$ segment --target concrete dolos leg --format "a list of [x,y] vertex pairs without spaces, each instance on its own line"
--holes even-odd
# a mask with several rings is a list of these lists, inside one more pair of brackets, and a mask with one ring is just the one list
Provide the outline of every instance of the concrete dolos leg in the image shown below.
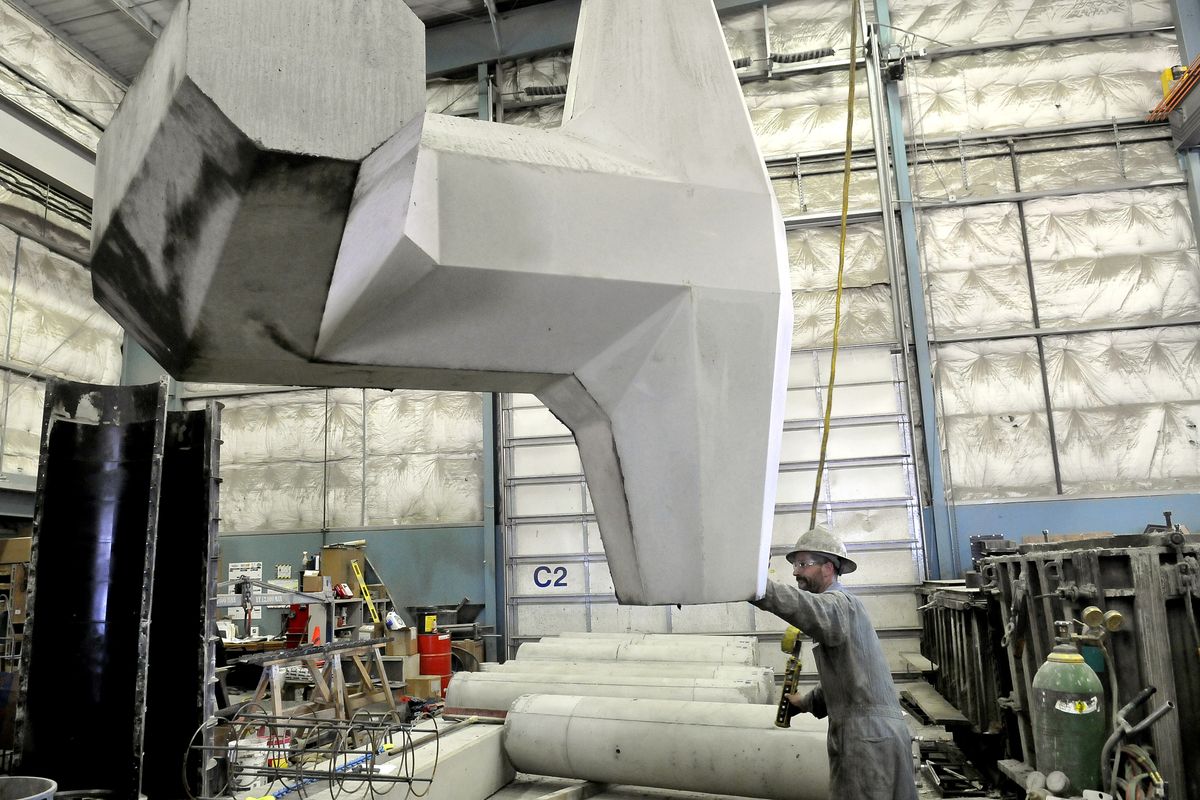
[[505,750],[518,772],[594,781],[780,800],[827,800],[829,769],[826,747],[826,722],[804,715],[795,718],[790,729],[775,728],[773,713],[764,713],[764,706],[539,695],[525,695],[512,705],[505,722]]

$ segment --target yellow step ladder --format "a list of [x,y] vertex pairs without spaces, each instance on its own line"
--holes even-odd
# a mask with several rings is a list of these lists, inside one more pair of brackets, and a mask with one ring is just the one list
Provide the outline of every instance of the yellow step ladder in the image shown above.
[[357,560],[352,560],[351,563],[352,570],[359,584],[361,595],[366,604],[372,619],[375,624],[379,624],[381,619],[365,580],[362,570]]

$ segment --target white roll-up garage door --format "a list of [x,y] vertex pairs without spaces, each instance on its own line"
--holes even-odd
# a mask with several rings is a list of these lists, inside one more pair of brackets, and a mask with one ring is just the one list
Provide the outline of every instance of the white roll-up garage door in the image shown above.
[[[510,655],[521,642],[569,631],[753,634],[760,637],[760,663],[781,669],[786,659],[777,645],[785,623],[744,603],[691,606],[627,607],[618,605],[577,450],[570,432],[531,395],[504,395],[501,425],[503,445],[501,464],[507,574],[506,588]],[[915,585],[921,577],[918,494],[911,436],[901,397],[905,387],[900,361],[886,346],[844,349],[839,357],[838,378],[819,516],[843,538],[860,568],[844,580],[867,604],[895,672],[906,670],[901,653],[919,651]],[[828,351],[804,351],[792,356],[771,562],[772,578],[791,581],[790,568],[783,556],[809,523],[829,361]]]

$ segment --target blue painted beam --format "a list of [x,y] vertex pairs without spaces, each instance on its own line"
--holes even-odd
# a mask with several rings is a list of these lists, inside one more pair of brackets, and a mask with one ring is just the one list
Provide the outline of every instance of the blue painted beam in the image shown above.
[[[428,29],[426,33],[427,76],[437,77],[473,68],[476,64],[531,56],[570,48],[573,44],[582,0],[557,0],[503,14],[499,18],[499,27],[502,35],[503,49],[498,48],[490,20],[467,21]],[[760,0],[754,3],[743,0],[713,0],[719,14],[734,13],[777,3],[783,0]]]
[[1055,534],[1101,533],[1125,534],[1140,533],[1147,524],[1164,524],[1163,511],[1171,511],[1173,522],[1187,526],[1192,532],[1200,532],[1200,494],[1179,494],[1093,498],[1050,498],[1035,500],[956,504],[954,513],[961,540],[958,544],[959,556],[965,566],[969,563],[969,538],[975,535],[997,533],[1018,542],[1028,537],[1038,537],[1043,529]]
[[[923,431],[923,442],[931,507],[926,519],[925,545],[931,577],[956,578],[962,567],[948,507],[933,377],[929,330],[914,209],[914,198],[910,182],[899,88],[896,82],[885,83],[885,113],[892,147],[901,237],[906,268],[906,293],[911,324],[911,342],[915,356]],[[881,43],[886,47],[891,41],[890,14],[887,0],[875,0],[876,18],[879,22]]]
[[[1200,53],[1200,4],[1195,0],[1171,0],[1171,10],[1176,29],[1181,63],[1190,64]],[[1187,180],[1187,192],[1194,229],[1200,242],[1200,150],[1193,148],[1179,153],[1181,164]]]
[[1200,52],[1200,4],[1193,0],[1171,0],[1171,9],[1173,21],[1177,30],[1177,36],[1182,64],[1189,64]]

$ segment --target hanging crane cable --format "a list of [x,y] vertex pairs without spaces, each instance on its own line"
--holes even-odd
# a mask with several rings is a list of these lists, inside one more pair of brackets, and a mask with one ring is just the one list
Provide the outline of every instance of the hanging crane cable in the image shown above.
[[832,338],[832,348],[821,440],[810,519],[810,529],[815,527],[821,493],[823,474],[826,461],[834,392],[841,320],[851,173],[855,108],[858,37],[859,0],[854,0],[851,7],[849,73],[845,146],[839,243],[839,256],[835,297],[835,311]]

